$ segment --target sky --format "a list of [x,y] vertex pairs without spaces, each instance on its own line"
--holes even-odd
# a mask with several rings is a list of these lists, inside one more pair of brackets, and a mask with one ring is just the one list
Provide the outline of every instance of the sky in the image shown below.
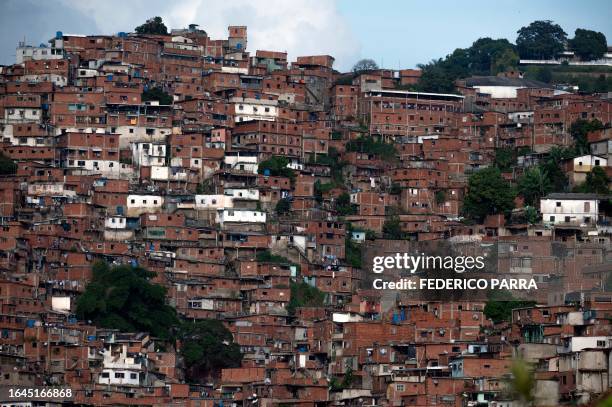
[[30,46],[45,43],[59,30],[66,34],[114,34],[121,31],[129,32],[148,18],[159,15],[169,28],[183,28],[192,23],[198,24],[214,39],[227,38],[227,25],[248,25],[248,50],[264,49],[289,52],[290,62],[300,55],[330,54],[336,58],[335,68],[341,71],[348,71],[356,61],[362,58],[370,58],[386,69],[409,68],[449,54],[456,48],[466,48],[479,37],[506,38],[514,43],[517,30],[535,20],[554,20],[572,37],[576,28],[586,28],[603,32],[612,45],[612,3],[606,0],[506,0],[436,1],[394,0],[187,0],[0,0],[0,64],[14,64],[16,43],[25,39]]

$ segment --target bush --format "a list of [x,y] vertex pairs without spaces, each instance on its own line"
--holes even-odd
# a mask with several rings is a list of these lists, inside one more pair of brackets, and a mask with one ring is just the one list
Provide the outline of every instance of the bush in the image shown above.
[[295,315],[296,308],[301,307],[322,307],[324,304],[325,294],[317,288],[310,285],[304,282],[291,282],[290,286],[291,296],[290,300],[287,306],[287,311],[289,315]]

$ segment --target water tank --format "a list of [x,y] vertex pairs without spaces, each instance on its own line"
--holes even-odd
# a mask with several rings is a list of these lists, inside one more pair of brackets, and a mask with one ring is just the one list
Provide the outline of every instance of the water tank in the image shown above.
[[123,38],[127,37],[127,33],[125,32],[118,32],[118,37]]
[[61,31],[57,31],[56,34],[56,39],[62,39],[63,37],[63,32]]

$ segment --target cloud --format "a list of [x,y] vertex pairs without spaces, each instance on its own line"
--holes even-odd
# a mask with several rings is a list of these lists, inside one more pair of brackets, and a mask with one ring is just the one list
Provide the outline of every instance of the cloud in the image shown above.
[[248,29],[248,49],[253,55],[255,50],[262,49],[288,52],[291,61],[300,55],[329,54],[336,58],[336,69],[348,70],[360,55],[361,46],[349,23],[339,12],[335,1],[321,0],[269,0],[255,3],[251,0],[214,1],[206,0],[152,1],[138,0],[126,2],[114,0],[102,2],[90,0],[60,0],[62,6],[79,12],[95,21],[97,33],[115,33],[121,31],[130,31],[148,18],[158,15],[162,17],[169,28],[183,28],[192,23],[199,24],[213,39],[227,38],[227,25],[246,25]]

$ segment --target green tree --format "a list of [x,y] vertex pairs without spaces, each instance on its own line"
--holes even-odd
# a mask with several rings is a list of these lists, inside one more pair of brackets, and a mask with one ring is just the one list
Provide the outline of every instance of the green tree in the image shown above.
[[512,170],[512,168],[517,162],[515,150],[511,148],[495,148],[495,154],[494,163],[497,168],[504,172]]
[[283,198],[278,201],[276,205],[275,210],[278,215],[284,215],[289,213],[291,209],[291,204],[289,200],[285,198]]
[[517,68],[519,61],[519,57],[516,51],[511,48],[507,48],[499,54],[494,57],[493,63],[491,69],[493,74],[503,72]]
[[377,155],[384,160],[390,160],[395,158],[398,154],[397,150],[392,144],[377,140],[370,136],[363,136],[346,143],[345,148],[347,152],[365,152]]
[[400,219],[398,215],[392,215],[394,216],[387,217],[384,221],[382,230],[384,239],[389,239],[396,240],[403,239],[404,235],[401,229],[401,224]]
[[515,299],[509,291],[496,291],[491,293],[485,305],[484,312],[485,316],[490,319],[495,323],[506,321],[510,322],[512,319],[512,310],[518,308],[534,306],[536,302],[532,301],[526,301]]
[[446,199],[446,195],[445,191],[441,190],[435,192],[435,201],[437,205],[441,205],[441,204],[445,203]]
[[362,59],[360,60],[353,66],[352,71],[356,73],[360,73],[365,71],[378,70],[379,68],[376,62],[372,59],[365,58],[367,59]]
[[528,169],[519,179],[517,185],[517,193],[524,198],[526,204],[535,206],[539,204],[540,198],[548,194],[551,190],[552,186],[550,181],[542,168],[538,166]]
[[499,169],[495,167],[488,167],[477,172],[469,177],[467,192],[464,201],[463,210],[466,216],[470,218],[482,222],[487,215],[498,214],[504,214],[510,212],[514,206],[514,192],[508,182],[503,178]]
[[0,153],[0,175],[11,175],[16,173],[17,169],[17,164],[10,158],[5,155],[1,152]]
[[166,289],[158,284],[153,284],[149,281],[155,274],[141,267],[133,267],[125,265],[110,267],[105,262],[98,262],[93,267],[93,278],[77,301],[76,314],[81,319],[90,320],[97,326],[107,328],[113,328],[128,332],[144,331],[149,332],[154,336],[164,339],[169,339],[172,335],[171,330],[178,322],[174,308],[167,305],[165,301]]
[[281,156],[273,156],[268,159],[261,162],[258,166],[258,174],[265,174],[267,169],[270,176],[280,176],[289,178],[293,182],[295,179],[295,175],[294,171],[290,168],[288,168],[289,162],[288,158]]
[[442,59],[437,59],[425,64],[419,64],[418,66],[421,71],[421,75],[416,87],[418,91],[441,93],[451,93],[455,92],[455,86],[454,81],[459,78],[452,73]]
[[151,101],[158,101],[162,105],[171,105],[173,102],[173,97],[164,91],[160,88],[156,87],[153,87],[148,89],[142,93],[142,102]]
[[562,192],[567,191],[568,185],[568,178],[564,171],[561,167],[560,163],[564,160],[575,157],[575,150],[571,148],[565,148],[553,147],[549,153],[548,157],[540,166],[547,178],[550,185],[550,192]]
[[535,207],[531,206],[527,206],[525,209],[525,218],[528,223],[533,225],[537,223],[538,221],[539,215],[538,217],[538,212]]
[[593,193],[605,195],[610,194],[609,183],[610,185],[610,179],[607,175],[605,170],[601,166],[596,166],[587,174],[585,182],[578,186],[576,189],[577,192],[589,193]]
[[545,66],[541,67],[536,67],[535,75],[535,79],[542,82],[547,83],[551,83],[552,79],[552,72],[550,68]]
[[[486,37],[477,39],[468,50],[469,62],[469,67],[471,74],[478,75],[489,75],[494,71],[495,61],[499,59],[500,63],[503,55],[506,54],[504,58],[508,58],[512,59],[515,54],[514,47],[507,39],[493,39]],[[513,66],[518,65],[518,60],[516,57]]]
[[298,283],[294,282],[291,282],[290,287],[291,297],[287,307],[287,311],[289,315],[295,315],[296,308],[301,307],[322,307],[324,304],[325,294],[316,287],[310,285],[303,281]]
[[343,193],[339,195],[335,202],[335,209],[339,216],[345,216],[352,215],[357,213],[356,207],[350,202],[350,195],[344,191]]
[[586,61],[595,60],[601,58],[607,50],[607,39],[603,33],[585,29],[579,29],[581,28],[575,30],[575,36],[569,42],[570,47],[581,60]]
[[206,378],[219,375],[221,369],[240,367],[242,356],[239,345],[234,342],[231,332],[218,320],[206,319],[193,322],[184,322],[180,328],[181,348],[180,353],[185,363],[187,379],[192,382],[199,382]]
[[551,59],[564,50],[565,43],[567,39],[567,35],[561,27],[549,20],[543,21],[534,21],[529,26],[523,27],[517,32],[518,36],[516,42],[518,52],[521,58],[526,59]]
[[157,16],[148,20],[143,24],[135,28],[135,32],[139,34],[165,35],[168,35],[168,31],[167,28],[163,22],[161,17]]
[[[345,259],[347,263],[356,268],[362,268],[362,248],[360,244],[358,244],[352,240],[352,234],[355,230],[349,222],[346,227],[345,248]],[[366,230],[366,237],[368,235]]]
[[533,371],[525,361],[521,360],[515,360],[513,363],[511,368],[512,378],[510,387],[515,396],[525,405],[532,405],[534,399],[535,383],[535,379]]
[[346,388],[350,388],[354,381],[355,377],[354,378],[354,373],[352,367],[349,365],[347,365],[343,378],[342,383],[342,387],[346,389]]
[[591,121],[583,119],[578,119],[572,123],[570,127],[570,133],[574,140],[576,152],[579,154],[587,154],[590,152],[588,140],[588,133],[593,131],[602,130],[604,127],[600,121],[596,119],[591,120]]

